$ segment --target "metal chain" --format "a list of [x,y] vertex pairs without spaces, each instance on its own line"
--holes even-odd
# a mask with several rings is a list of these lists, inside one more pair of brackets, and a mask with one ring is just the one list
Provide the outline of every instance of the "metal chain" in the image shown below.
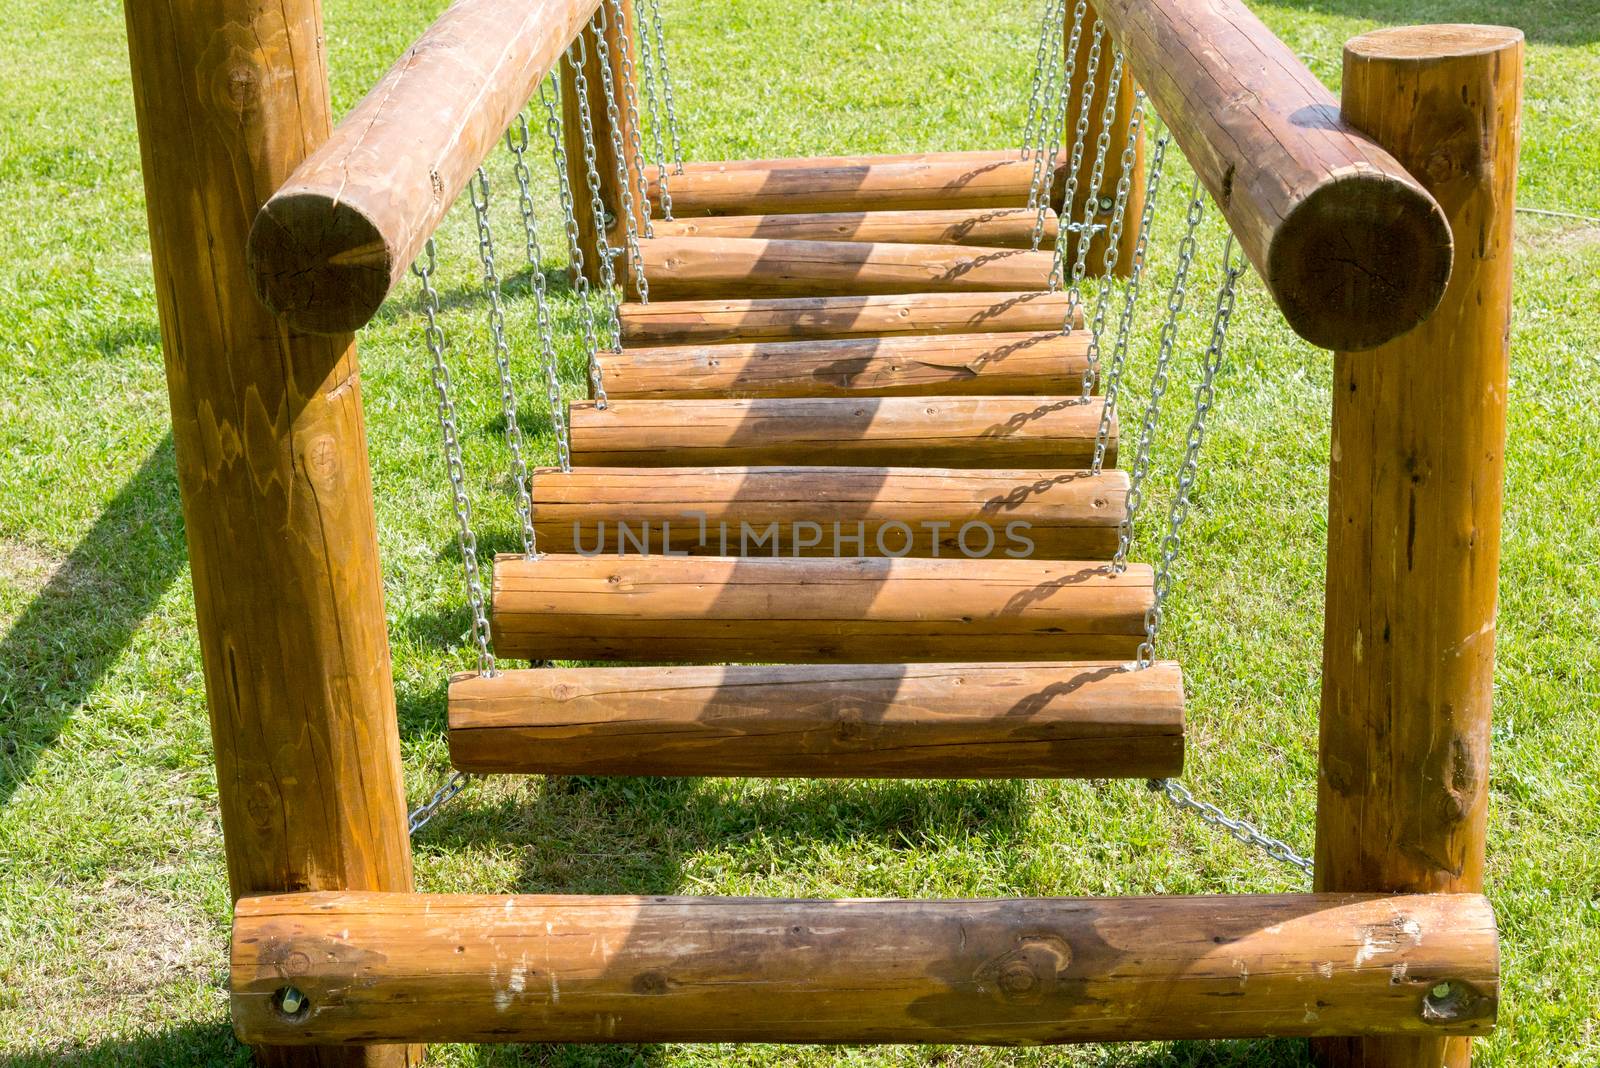
[[[595,231],[602,291],[599,295],[606,307],[612,352],[621,350],[620,322],[614,297],[616,280],[605,207],[599,191],[600,185],[597,163],[597,154],[587,80],[584,69],[588,59],[584,35],[579,34],[566,55],[574,71],[574,91],[576,96],[590,205]],[[588,359],[589,376],[597,408],[604,411],[609,403],[604,388],[599,343],[589,346]]]
[[1042,140],[1042,135],[1036,133],[1036,127],[1043,119],[1043,94],[1047,63],[1052,70],[1058,54],[1053,44],[1062,38],[1057,28],[1059,18],[1064,18],[1064,0],[1046,0],[1035,58],[1027,115],[1025,120],[1021,156],[1024,160],[1032,158],[1033,146],[1036,136]]
[[1204,213],[1204,202],[1201,196],[1199,180],[1197,176],[1191,188],[1186,232],[1179,246],[1177,267],[1168,298],[1167,314],[1161,330],[1155,369],[1137,445],[1135,463],[1131,473],[1126,509],[1119,527],[1118,545],[1112,561],[1112,570],[1119,573],[1126,569],[1126,561],[1132,538],[1133,524],[1142,505],[1144,484],[1149,472],[1152,447],[1159,418],[1162,398],[1167,387],[1170,361],[1177,336],[1179,319],[1185,303],[1188,274],[1196,251],[1196,232]]
[[1229,816],[1216,805],[1198,799],[1181,783],[1173,779],[1154,779],[1148,781],[1149,788],[1161,792],[1177,809],[1194,813],[1203,822],[1223,830],[1239,841],[1261,850],[1273,859],[1296,868],[1308,875],[1313,874],[1313,861],[1297,852],[1287,842],[1268,834],[1246,819]]
[[[1135,90],[1125,146],[1120,158],[1120,172],[1115,194],[1107,208],[1111,214],[1091,328],[1082,393],[1085,398],[1092,396],[1098,381],[1101,336],[1104,329],[1113,278],[1120,251],[1127,202],[1131,193],[1132,170],[1136,162],[1138,138],[1142,129],[1144,96],[1143,91]],[[1080,231],[1079,263],[1085,263],[1091,242],[1088,226],[1101,210],[1103,185],[1111,131],[1121,90],[1122,53],[1117,51],[1109,84],[1113,89],[1107,96],[1092,177],[1093,190],[1084,215],[1085,229]],[[1069,309],[1063,331],[1070,334],[1081,300],[1080,284],[1075,282],[1069,295]]]
[[644,0],[634,0],[635,23],[639,29],[640,65],[646,95],[657,180],[663,217],[669,221],[673,221],[673,208],[666,163],[666,154],[658,92],[658,81],[649,20]]
[[1194,410],[1188,430],[1184,454],[1179,466],[1174,497],[1169,508],[1168,529],[1161,543],[1160,556],[1154,579],[1152,602],[1145,615],[1145,639],[1138,648],[1136,659],[1140,669],[1153,663],[1155,645],[1173,582],[1173,566],[1182,548],[1181,532],[1189,512],[1208,420],[1215,404],[1215,381],[1221,366],[1227,334],[1235,304],[1237,282],[1245,268],[1233,266],[1232,257],[1235,241],[1230,231],[1223,252],[1224,276],[1219,286],[1209,342],[1202,358],[1202,377],[1195,389]]
[[[1097,18],[1093,26],[1091,45],[1086,68],[1062,205],[1061,214],[1070,217],[1078,188],[1078,176],[1081,169],[1086,145],[1096,79],[1102,52],[1105,32],[1104,23]],[[1051,273],[1050,289],[1059,289],[1063,283],[1065,270],[1064,259],[1066,244],[1058,229],[1058,237],[1055,247]],[[1092,215],[1088,215],[1078,235],[1080,249],[1087,245],[1092,236]],[[1092,189],[1088,202],[1092,203],[1096,191]]]
[[[1092,473],[1098,476],[1103,468],[1111,426],[1120,398],[1120,387],[1145,263],[1149,237],[1161,185],[1165,154],[1171,138],[1164,135],[1157,140],[1147,183],[1144,208],[1132,257],[1130,276],[1119,317],[1117,336],[1106,380],[1106,389],[1091,467]],[[1124,174],[1128,172],[1130,166],[1124,157]],[[1090,343],[1098,345],[1098,336]]]
[[[1115,53],[1106,102],[1103,109],[1101,129],[1096,141],[1096,154],[1091,168],[1090,183],[1085,200],[1082,220],[1077,231],[1077,248],[1069,285],[1067,308],[1062,329],[1063,335],[1072,332],[1083,304],[1082,283],[1087,271],[1088,258],[1097,229],[1094,220],[1099,212],[1100,193],[1103,186],[1110,143],[1110,135],[1120,94],[1123,53]],[[1083,385],[1083,397],[1091,396],[1098,378],[1098,349],[1091,346],[1086,353],[1087,359]],[[1108,236],[1107,250],[1114,265],[1116,245]],[[1102,280],[1102,289],[1107,283],[1109,270]],[[1060,257],[1058,239],[1058,262]]]
[[457,524],[457,538],[462,557],[468,600],[471,611],[471,634],[478,651],[479,674],[490,678],[497,673],[490,643],[485,590],[480,573],[476,539],[472,529],[472,512],[466,488],[466,479],[451,380],[444,358],[445,338],[439,321],[440,299],[432,280],[436,270],[434,241],[431,237],[424,248],[425,262],[414,263],[412,270],[420,280],[425,321],[425,337],[430,359],[430,374],[435,395],[437,416],[443,442],[447,473],[452,495],[452,508]]
[[528,471],[524,454],[514,377],[512,373],[501,296],[501,284],[496,264],[490,215],[490,189],[486,170],[480,166],[473,181],[468,186],[477,226],[479,254],[483,272],[482,281],[488,307],[488,320],[499,384],[506,442],[511,455],[513,480],[516,486],[514,503],[519,522],[525,557],[537,557],[536,538],[532,521],[532,504]]
[[469,773],[455,771],[431,796],[427,802],[408,814],[408,833],[413,836],[431,821],[443,806],[463,791],[473,778]]
[[[595,49],[602,82],[602,88],[612,147],[614,153],[625,245],[633,277],[641,303],[648,303],[648,287],[644,276],[642,252],[636,218],[632,179],[630,175],[628,149],[621,132],[622,117],[611,67],[609,46],[605,38],[608,22],[605,3],[597,8],[592,25],[595,29]],[[646,196],[643,208],[648,226],[648,200]],[[619,5],[621,0],[612,0],[613,7]],[[627,49],[624,41],[624,64]]]
[[[684,171],[683,155],[676,112],[674,86],[670,72],[667,50],[659,0],[647,0],[650,10],[650,21],[655,40],[655,52],[660,72],[663,102],[666,114],[666,124],[671,146],[675,174],[682,175]],[[665,182],[663,182],[663,194],[665,197]]]
[[[1053,196],[1055,169],[1060,150],[1060,140],[1070,96],[1070,85],[1076,70],[1077,52],[1087,11],[1087,0],[1078,0],[1060,72],[1061,82],[1058,92],[1053,78],[1058,68],[1052,65],[1045,89],[1045,98],[1049,105],[1047,126],[1041,129],[1041,151],[1035,158],[1031,176],[1029,206],[1036,212],[1032,248],[1037,251],[1042,242],[1044,224]],[[1065,9],[1063,5],[1059,25],[1065,30]]]
[[537,231],[537,223],[531,191],[531,175],[525,158],[529,143],[529,129],[525,113],[518,112],[515,128],[518,137],[514,140],[511,129],[507,131],[506,142],[514,157],[514,171],[519,185],[519,205],[524,228],[526,257],[530,266],[535,297],[541,368],[545,377],[546,395],[561,468],[564,472],[571,470],[570,449],[559,378],[559,361],[548,297],[548,288],[543,269],[543,254]]
[[[559,197],[563,213],[573,285],[578,298],[580,327],[586,356],[592,380],[598,380],[599,372],[597,326],[593,304],[594,298],[584,270],[585,265],[570,179],[568,158],[559,127],[558,110],[559,87],[547,93],[546,84],[554,85],[557,79],[551,78],[548,83],[541,83],[539,93],[544,110],[546,131],[551,143],[558,183]],[[602,386],[597,388],[598,408],[605,409],[604,391]]]
[[627,148],[633,177],[638,183],[644,237],[653,237],[653,227],[645,166],[645,158],[642,140],[642,125],[637,106],[638,91],[632,54],[633,42],[630,34],[624,32],[627,28],[624,0],[611,0],[612,15],[618,31],[619,63],[622,80],[622,103],[626,111],[628,130]]

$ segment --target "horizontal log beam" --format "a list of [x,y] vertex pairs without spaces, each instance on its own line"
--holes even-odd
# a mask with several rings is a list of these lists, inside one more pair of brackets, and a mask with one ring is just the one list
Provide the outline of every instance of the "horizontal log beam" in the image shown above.
[[976,559],[887,559],[546,556],[500,556],[494,568],[492,626],[496,652],[515,658],[644,662],[752,662],[845,663],[1132,659],[1144,634],[1144,615],[1152,602],[1152,570],[1138,564],[1117,575],[1102,562],[1052,562],[1004,557]]
[[[898,163],[963,162],[979,166],[1023,158],[1018,147],[998,150],[966,150],[921,152],[890,154],[872,154],[808,157],[780,157],[740,160],[714,161],[686,161],[683,166],[689,173],[784,169],[854,167]],[[669,187],[674,172],[668,171]]]
[[[920,334],[1011,332],[1061,329],[1071,305],[1067,293],[1030,290],[992,293],[940,292],[899,295],[726,299],[622,304],[619,311],[624,345],[631,346],[841,337],[875,337]],[[1074,330],[1084,326],[1081,307],[1074,317]]]
[[[1484,1034],[1493,1027],[1498,1003],[1498,952],[1493,911],[1482,896],[1321,894],[992,900],[821,900],[322,893],[243,898],[236,907],[231,952],[231,999],[235,1030],[244,1042],[718,1042],[1030,1044],[1278,1036]],[[292,1015],[282,1010],[290,986],[306,999]]]
[[1165,661],[1137,671],[1126,661],[1081,664],[832,665],[546,669],[457,676],[449,688],[450,749],[453,766],[465,772],[576,775],[882,777],[899,778],[1155,778],[1179,775],[1183,759],[1183,683],[1178,665]]
[[[1038,397],[871,397],[654,400],[615,400],[602,409],[591,402],[572,403],[569,414],[572,463],[587,466],[676,467],[709,466],[926,466],[959,468],[1090,467],[1104,400],[1073,395]],[[1114,467],[1118,424],[1113,416],[1106,463]]]
[[414,259],[493,145],[597,7],[597,0],[455,0],[260,209],[248,240],[248,258],[256,293],[293,328],[316,333],[348,333],[367,322]]
[[1260,273],[1291,327],[1314,345],[1342,351],[1367,350],[1410,330],[1428,317],[1440,301],[1452,265],[1452,234],[1440,206],[1388,151],[1341,119],[1338,100],[1241,0],[1096,0],[1096,8],[1154,103]]
[[1053,259],[1052,252],[971,246],[823,241],[776,241],[759,239],[659,237],[640,241],[645,274],[653,300],[683,300],[733,296],[853,295],[963,291],[1009,291],[1047,288]]
[[[1110,468],[1097,476],[1081,470],[963,470],[930,468],[814,467],[612,468],[539,469],[532,477],[533,513],[539,549],[551,553],[617,553],[620,548],[699,555],[739,555],[742,524],[760,532],[777,523],[776,551],[783,556],[883,556],[901,551],[905,539],[895,533],[903,526],[912,532],[907,556],[961,557],[980,550],[991,530],[999,543],[1025,536],[1030,559],[1109,559],[1117,545],[1118,527],[1126,511],[1128,475]],[[775,546],[764,544],[754,551],[770,556]],[[881,531],[887,548],[877,548]]]
[[605,385],[610,398],[675,399],[703,397],[852,397],[875,396],[1033,395],[1080,391],[1087,367],[1088,333],[1063,334],[1059,328],[1049,331],[793,341],[632,348],[604,358]]
[[[1037,213],[1027,208],[984,208],[907,211],[877,211],[719,216],[656,221],[652,224],[655,237],[708,237],[819,241],[847,241],[926,244],[950,244],[1032,249]],[[1051,248],[1055,243],[1058,225],[1056,214],[1048,209],[1040,233],[1040,247]]]
[[675,217],[930,209],[1023,207],[1027,204],[1034,173],[1034,163],[1013,153],[1001,158],[967,158],[906,161],[869,161],[822,166],[811,160],[800,166],[777,166],[754,169],[687,169],[683,175],[667,173]]

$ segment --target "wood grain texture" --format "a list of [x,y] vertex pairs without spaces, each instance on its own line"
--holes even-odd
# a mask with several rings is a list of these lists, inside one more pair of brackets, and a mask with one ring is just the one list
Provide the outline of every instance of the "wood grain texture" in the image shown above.
[[[444,1041],[934,1043],[1015,1044],[1389,1033],[1481,1033],[1493,1023],[1498,997],[1498,961],[1493,911],[1480,895],[1282,895],[929,901],[322,894],[255,898],[242,902],[233,928],[231,983],[235,1024],[246,1040],[301,1041],[401,1037]],[[275,993],[291,980],[310,1000],[303,1017],[290,1019],[274,1008]],[[1431,1007],[1428,990],[1445,981],[1462,992],[1457,1004]]]
[[[1521,31],[1491,27],[1433,26],[1380,31],[1352,39],[1345,50],[1344,117],[1389,148],[1428,183],[1458,237],[1456,269],[1438,310],[1422,328],[1375,351],[1335,356],[1317,852],[1317,886],[1328,889],[1447,892],[1482,889],[1505,443],[1509,332],[1523,41]],[[1465,1068],[1468,1042],[1382,1040],[1320,1045],[1321,1063],[1339,1068]]]
[[[1097,476],[1082,470],[963,470],[932,468],[816,467],[630,468],[539,469],[532,477],[535,528],[541,551],[598,553],[647,547],[651,552],[738,556],[741,523],[759,532],[776,522],[778,554],[812,556],[881,556],[899,552],[906,539],[897,533],[900,524],[912,530],[909,555],[959,557],[971,554],[995,555],[1014,547],[1032,559],[1109,559],[1117,544],[1118,525],[1126,510],[1128,478],[1125,472],[1107,469]],[[764,544],[755,551],[771,556],[773,546]],[[886,549],[878,548],[879,531],[884,531]]]
[[821,165],[813,159],[800,166],[772,166],[748,169],[687,168],[682,175],[668,173],[675,218],[714,215],[747,215],[892,210],[1023,207],[1027,204],[1034,164],[1014,152],[986,158],[923,159],[914,161],[880,160]]
[[1451,270],[1451,232],[1437,203],[1386,149],[1341,119],[1335,98],[1240,0],[1096,0],[1097,9],[1128,56],[1133,70],[1224,215],[1293,330],[1315,345],[1349,351],[1371,349],[1412,329],[1435,309]]
[[[624,346],[746,341],[1030,331],[1062,329],[1071,307],[1067,293],[1040,290],[986,293],[930,292],[902,295],[804,297],[623,303],[619,310]],[[1084,326],[1081,306],[1073,317],[1074,330]]]
[[[232,0],[179,0],[165,4],[129,3],[125,9],[174,443],[215,758],[223,841],[232,895],[302,889],[409,890],[411,866],[356,350],[351,337],[300,336],[283,328],[252,294],[243,246],[256,211],[294,166],[328,136],[330,123],[319,4],[312,0],[258,4]],[[397,1067],[421,1052],[388,1046],[363,1049],[256,1050],[262,1064]]]
[[[1101,59],[1092,88],[1085,150],[1077,170],[1078,179],[1072,203],[1061,207],[1068,222],[1082,222],[1091,200],[1096,201],[1090,222],[1108,228],[1092,236],[1086,268],[1091,276],[1103,275],[1116,189],[1124,173],[1122,159],[1132,118],[1136,87],[1131,67],[1125,62],[1122,77],[1112,84],[1113,50],[1110,32],[1103,38]],[[1139,219],[1144,209],[1146,180],[1144,160],[1145,140],[1142,129],[1135,141],[1123,232],[1112,273],[1125,279],[1131,275]],[[1068,137],[1080,115],[1083,91],[1088,80],[1089,55],[1093,47],[1093,27],[1098,15],[1093,4],[1087,5],[1068,94]],[[1107,96],[1114,91],[1116,95],[1102,180],[1097,191],[1092,180],[1097,138],[1101,135]],[[1067,264],[1075,263],[1079,238],[1068,233]],[[1065,198],[1065,175],[1056,184],[1056,200]],[[1069,15],[1065,45],[1070,46],[1072,21]]]
[[[249,233],[250,282],[261,299],[295,329],[330,334],[353,331],[371,318],[531,93],[595,9],[597,0],[455,0],[266,202]],[[313,45],[320,62],[322,42]]]
[[1081,391],[1089,343],[1088,332],[1065,334],[1058,328],[1047,331],[758,342],[633,348],[603,357],[606,390],[611,398],[670,399],[705,397],[806,397],[1036,395]]
[[[593,137],[598,195],[605,211],[613,221],[608,236],[611,248],[625,247],[623,180],[619,175],[616,145],[620,140],[626,158],[631,157],[631,138],[636,135],[637,93],[631,98],[635,109],[629,110],[628,82],[623,71],[624,48],[633,64],[637,84],[637,62],[632,55],[634,4],[622,2],[620,20],[613,0],[602,0],[597,9],[604,16],[601,30],[592,21],[583,27],[578,42]],[[601,284],[600,250],[586,163],[576,70],[570,54],[559,62],[562,115],[561,132],[575,208],[584,277],[593,285]],[[630,161],[624,172],[637,233],[644,233],[647,196]],[[598,43],[604,38],[616,106],[614,115],[608,110]],[[619,277],[629,269],[629,261],[622,257],[613,263]]]
[[[850,212],[718,216],[654,221],[655,237],[707,237],[970,245],[1013,248],[1031,248],[1037,213],[1025,208],[982,208],[978,209],[932,209],[916,211],[877,210]],[[1057,233],[1057,214],[1047,210],[1041,243],[1042,247],[1051,248]]]
[[[590,402],[572,404],[569,412],[573,463],[585,466],[927,466],[961,468],[1057,467],[1086,469],[1091,463],[1104,400],[1077,396],[1040,397],[922,397],[618,400],[601,409]],[[1117,426],[1113,416],[1107,464],[1114,467]]]
[[492,626],[496,651],[507,657],[650,662],[762,662],[831,663],[1131,659],[1144,633],[1144,613],[1151,603],[1153,572],[1143,564],[1114,575],[1103,562],[1048,562],[1024,559],[887,559],[664,557],[660,556],[590,557],[545,555],[539,559],[499,556],[494,569]]
[[457,676],[449,690],[450,752],[454,768],[475,773],[590,775],[931,778],[1146,778],[1178,775],[1183,763],[1183,684],[1178,665],[1166,661],[1138,671],[1125,661],[1067,664],[832,665],[549,669]]
[[896,163],[962,162],[978,166],[1021,159],[1020,149],[1014,147],[997,150],[965,150],[904,153],[798,157],[777,157],[753,159],[717,161],[685,161],[685,171],[700,172],[716,172],[808,168],[827,169],[841,167],[856,167]]
[[[823,241],[780,241],[759,239],[660,237],[640,241],[651,299],[669,301],[723,297],[919,293],[945,291],[1010,291],[1047,288],[1052,260],[1051,252],[971,246]],[[628,299],[638,298],[630,287]]]

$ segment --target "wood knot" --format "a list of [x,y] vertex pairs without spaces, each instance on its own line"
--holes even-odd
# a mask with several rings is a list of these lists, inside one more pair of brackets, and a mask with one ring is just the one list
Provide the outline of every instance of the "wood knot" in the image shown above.
[[643,995],[658,995],[666,993],[669,985],[666,976],[659,972],[652,971],[640,974],[633,980],[632,987],[635,993]]
[[992,987],[997,1000],[1010,1004],[1034,1004],[1043,1000],[1064,978],[1071,961],[1070,946],[1062,939],[1052,934],[1021,937],[1015,949],[987,963],[976,972],[975,979],[982,985]]

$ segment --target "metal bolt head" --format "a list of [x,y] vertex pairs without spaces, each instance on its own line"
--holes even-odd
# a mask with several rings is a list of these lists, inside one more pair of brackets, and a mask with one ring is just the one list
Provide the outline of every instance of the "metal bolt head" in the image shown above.
[[280,991],[279,999],[279,1007],[284,1014],[290,1016],[297,1015],[306,1004],[307,999],[303,993],[293,986],[287,986]]
[[1114,197],[1109,196],[1100,196],[1097,201],[1097,208],[1100,213],[1108,213],[1112,211],[1115,205]]

